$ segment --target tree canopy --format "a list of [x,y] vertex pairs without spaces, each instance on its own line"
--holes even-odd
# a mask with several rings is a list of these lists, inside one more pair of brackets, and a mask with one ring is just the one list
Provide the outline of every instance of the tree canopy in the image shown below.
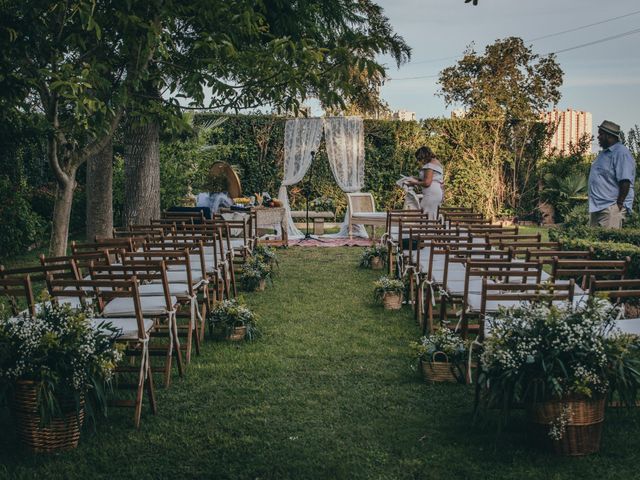
[[[90,157],[99,152],[112,136],[125,111],[143,116],[161,114],[176,119],[179,100],[186,99],[192,106],[234,110],[266,105],[295,109],[307,98],[314,97],[329,106],[343,106],[371,85],[379,84],[385,77],[384,67],[375,60],[377,54],[390,53],[399,64],[409,58],[410,50],[402,38],[395,34],[379,6],[369,0],[303,0],[291,2],[281,0],[241,1],[212,0],[123,2],[108,0],[27,0],[20,2],[0,2],[0,104],[3,108],[42,112],[46,118],[49,131],[48,159],[58,183],[51,251],[60,255],[66,247],[69,213],[77,169]],[[159,103],[157,95],[149,94],[150,86],[164,95]]]
[[440,93],[447,105],[459,104],[466,108],[469,115],[490,118],[529,119],[557,104],[561,97],[560,88],[562,84],[563,73],[553,54],[542,56],[535,54],[518,36],[499,40],[485,48],[484,54],[477,53],[472,45],[468,46],[462,59],[455,65],[444,69],[439,75]]

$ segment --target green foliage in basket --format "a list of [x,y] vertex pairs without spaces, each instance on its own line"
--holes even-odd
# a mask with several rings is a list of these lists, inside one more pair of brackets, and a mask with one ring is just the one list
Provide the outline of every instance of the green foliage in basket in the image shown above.
[[584,306],[574,307],[570,305],[559,307],[539,303],[525,304],[519,307],[501,310],[487,319],[489,331],[481,357],[482,371],[479,379],[485,389],[487,404],[501,407],[507,410],[515,403],[540,402],[574,396],[591,398],[616,392],[621,399],[631,403],[635,401],[640,383],[640,345],[637,338],[628,336],[614,329],[614,322],[619,310],[604,299],[592,298]]
[[35,318],[26,313],[18,317],[11,317],[3,310],[0,320],[0,404],[7,401],[17,381],[24,380],[37,382],[38,406],[43,423],[47,424],[51,419],[61,414],[59,398],[75,398],[79,410],[81,397],[86,399],[87,415],[92,416],[96,406],[104,412],[106,404],[106,389],[112,377],[113,370],[122,357],[121,349],[113,344],[117,332],[109,322],[98,322],[91,311],[72,310],[70,306],[42,303]]
[[389,278],[388,276],[381,276],[378,280],[374,282],[374,298],[379,301],[381,301],[386,293],[390,293],[401,294],[404,292],[404,284],[402,280]]
[[371,268],[371,263],[374,258],[380,258],[383,264],[387,261],[388,250],[386,246],[382,246],[374,243],[369,247],[365,247],[360,258],[359,266],[363,268]]
[[257,289],[261,281],[271,279],[273,271],[272,265],[264,262],[262,257],[256,256],[250,256],[241,267],[240,272],[240,282],[243,288],[247,291],[253,291]]
[[278,261],[276,252],[275,248],[263,244],[259,244],[254,247],[252,252],[252,256],[259,259],[264,263],[269,265],[273,268],[278,266]]
[[447,360],[452,363],[457,364],[463,363],[467,360],[468,343],[458,334],[447,328],[442,328],[429,335],[421,337],[419,341],[410,343],[410,347],[418,359],[424,362],[441,361],[445,361],[445,354]]
[[252,340],[258,337],[260,333],[258,326],[258,317],[246,306],[242,300],[233,299],[229,300],[224,300],[216,304],[208,316],[208,320],[214,328],[218,326],[223,329],[225,336],[230,335],[236,327],[246,327],[245,339]]

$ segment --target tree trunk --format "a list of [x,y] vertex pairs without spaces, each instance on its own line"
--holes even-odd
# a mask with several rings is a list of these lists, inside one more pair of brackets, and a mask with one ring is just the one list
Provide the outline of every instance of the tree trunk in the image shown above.
[[109,141],[101,152],[87,161],[86,182],[86,235],[87,241],[93,241],[96,236],[112,238],[113,224],[113,201],[112,194],[113,172],[113,148],[112,141]]
[[65,182],[58,182],[55,196],[50,247],[50,255],[55,256],[63,256],[66,254],[68,238],[70,218],[74,191],[76,183],[75,180],[75,171],[69,174],[69,180]]
[[125,161],[124,208],[123,217],[124,225],[135,224],[148,224],[152,218],[160,218],[160,170],[159,147],[159,123],[154,119],[143,125],[139,125],[129,122],[126,130]]

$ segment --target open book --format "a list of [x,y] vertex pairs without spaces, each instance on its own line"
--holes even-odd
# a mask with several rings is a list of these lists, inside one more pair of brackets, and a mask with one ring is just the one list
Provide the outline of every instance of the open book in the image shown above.
[[408,185],[406,185],[407,181],[411,180],[414,178],[410,176],[402,176],[397,182],[396,180],[396,185],[401,188],[403,188]]

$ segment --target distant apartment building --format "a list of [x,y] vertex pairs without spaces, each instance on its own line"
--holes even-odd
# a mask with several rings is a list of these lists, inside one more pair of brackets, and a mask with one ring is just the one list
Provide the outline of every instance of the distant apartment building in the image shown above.
[[571,145],[577,145],[580,139],[587,135],[591,138],[592,132],[592,115],[590,112],[578,111],[569,109],[565,111],[555,110],[542,114],[543,121],[557,126],[553,135],[547,148],[547,154],[554,152],[562,154],[569,154]]
[[402,109],[401,109],[394,112],[392,117],[394,120],[407,121],[415,121],[416,119],[416,113]]

